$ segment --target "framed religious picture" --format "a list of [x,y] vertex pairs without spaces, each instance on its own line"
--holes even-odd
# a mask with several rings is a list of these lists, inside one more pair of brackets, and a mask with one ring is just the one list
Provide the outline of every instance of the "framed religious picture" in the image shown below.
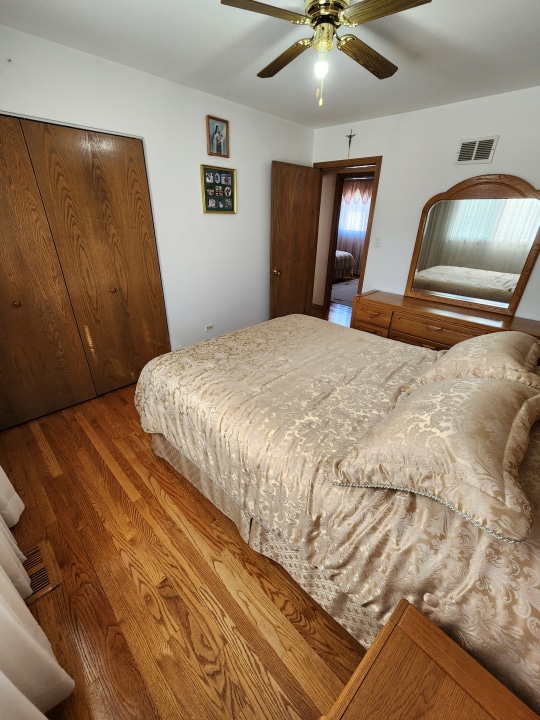
[[203,211],[206,213],[236,213],[236,170],[228,168],[201,165],[201,180]]
[[208,155],[224,157],[229,158],[229,122],[225,120],[207,115],[206,118],[207,142]]

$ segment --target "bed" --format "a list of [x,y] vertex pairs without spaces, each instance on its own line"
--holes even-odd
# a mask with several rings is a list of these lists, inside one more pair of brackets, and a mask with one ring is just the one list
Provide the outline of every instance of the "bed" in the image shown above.
[[355,267],[355,258],[351,253],[344,251],[336,250],[333,274],[333,280],[348,278],[353,275]]
[[520,278],[520,274],[484,270],[466,267],[450,266],[434,266],[415,272],[413,286],[415,290],[424,290],[432,292],[441,292],[465,297],[478,298],[508,304],[511,299]]
[[540,377],[535,370],[540,352],[537,340],[518,332],[494,333],[469,340],[441,352],[404,344],[302,315],[279,318],[156,358],[141,371],[135,398],[144,431],[152,434],[153,448],[237,524],[242,538],[258,551],[280,563],[313,598],[365,646],[369,646],[402,597],[407,598],[533,708],[540,711],[540,422]]

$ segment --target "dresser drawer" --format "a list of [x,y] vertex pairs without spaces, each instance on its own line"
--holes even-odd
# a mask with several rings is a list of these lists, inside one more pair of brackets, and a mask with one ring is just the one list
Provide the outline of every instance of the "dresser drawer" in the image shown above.
[[418,346],[435,350],[446,350],[450,348],[450,346],[440,342],[401,333],[390,330],[388,337],[395,340],[405,343]]
[[399,312],[394,312],[392,323],[392,330],[397,333],[402,333],[406,335],[410,335],[430,341],[442,346],[449,347],[454,345],[459,342],[478,335],[466,327],[452,324],[435,318],[429,318],[425,316],[417,316]]
[[385,338],[389,337],[389,332],[387,328],[379,327],[365,323],[361,322],[355,322],[354,327],[356,329],[376,335]]
[[392,310],[360,301],[355,303],[353,315],[353,327],[358,329],[358,324],[361,323],[378,326],[378,327],[389,328],[392,320]]

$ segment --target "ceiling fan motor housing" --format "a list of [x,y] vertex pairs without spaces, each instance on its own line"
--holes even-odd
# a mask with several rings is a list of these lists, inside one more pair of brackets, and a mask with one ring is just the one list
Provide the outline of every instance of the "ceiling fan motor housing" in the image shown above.
[[341,23],[339,14],[349,6],[351,0],[305,0],[305,14],[310,17],[312,28],[322,22],[331,22],[336,29]]

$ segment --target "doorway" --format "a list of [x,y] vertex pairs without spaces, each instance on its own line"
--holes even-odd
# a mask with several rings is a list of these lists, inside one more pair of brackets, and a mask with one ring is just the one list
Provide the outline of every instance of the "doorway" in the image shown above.
[[[313,314],[330,309],[331,288],[334,265],[332,259],[335,255],[337,240],[337,226],[339,214],[335,209],[338,197],[340,203],[342,189],[336,194],[339,174],[373,173],[372,195],[366,232],[358,269],[358,293],[362,289],[382,156],[316,163],[312,166],[304,166],[276,161],[272,162],[270,279],[270,318],[295,313]],[[339,306],[349,311],[349,322],[339,324],[349,324],[351,307]]]
[[331,239],[330,245],[336,247],[335,253],[329,256],[329,264],[333,264],[332,281],[330,302],[352,307],[354,297],[358,292],[360,269],[371,205],[374,170],[359,172],[338,174],[336,185],[336,196],[334,211],[337,215],[332,224],[336,237]]
[[[322,171],[323,176],[320,209],[319,230],[313,299],[313,309],[327,313],[331,311],[345,315],[351,312],[352,298],[362,290],[382,160],[381,156],[313,164]],[[348,253],[351,257],[341,253]]]

